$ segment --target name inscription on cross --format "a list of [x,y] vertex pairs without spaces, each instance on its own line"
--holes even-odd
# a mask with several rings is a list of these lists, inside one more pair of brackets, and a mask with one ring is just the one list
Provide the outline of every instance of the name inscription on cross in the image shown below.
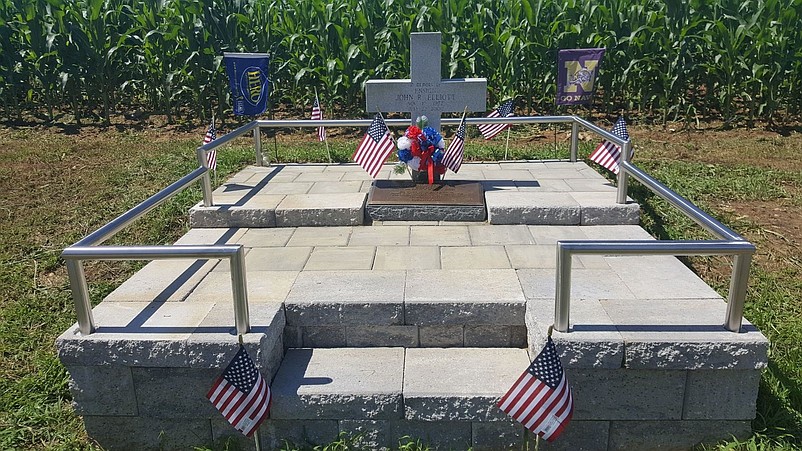
[[440,117],[443,112],[462,112],[467,105],[469,111],[486,111],[486,78],[454,79],[441,79],[441,33],[411,33],[410,40],[411,79],[389,80],[368,80],[365,91],[367,111],[410,112],[413,123],[418,116],[426,115],[430,126],[440,131]]

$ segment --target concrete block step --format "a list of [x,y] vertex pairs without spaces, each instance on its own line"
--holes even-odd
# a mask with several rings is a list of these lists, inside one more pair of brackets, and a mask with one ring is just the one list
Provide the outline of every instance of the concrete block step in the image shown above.
[[363,444],[371,449],[397,447],[397,439],[406,435],[422,439],[429,445],[449,449],[504,449],[521,446],[525,437],[523,428],[512,421],[494,405],[530,362],[525,349],[459,349],[345,348],[341,349],[289,349],[271,386],[273,397],[270,418],[263,427],[268,447],[277,447],[287,438],[301,441],[300,446],[316,445],[332,440],[339,431],[362,434]]
[[367,346],[436,347],[526,347],[526,334],[524,318],[526,301],[514,270],[510,269],[480,270],[336,271],[304,271],[299,274],[285,301],[287,324],[284,341],[288,347],[363,347]]

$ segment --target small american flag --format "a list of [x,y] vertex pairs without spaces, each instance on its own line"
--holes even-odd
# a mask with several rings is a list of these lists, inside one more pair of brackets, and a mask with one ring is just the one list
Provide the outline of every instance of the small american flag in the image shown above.
[[383,119],[377,114],[369,127],[365,136],[355,152],[352,159],[368,172],[371,177],[376,178],[381,169],[383,163],[394,149],[395,145],[392,139],[389,131]]
[[443,164],[457,174],[461,166],[463,160],[464,150],[464,143],[466,131],[465,126],[465,117],[464,114],[462,120],[458,128],[456,135],[444,153]]
[[571,391],[551,337],[549,337],[545,347],[516,382],[497,404],[500,409],[522,424],[528,429],[551,442],[559,436],[572,417],[573,411],[573,400]]
[[[322,112],[317,95],[316,95],[312,110],[311,116],[311,120],[323,120]],[[325,141],[326,137],[325,127],[320,126],[317,130],[317,133],[319,141]]]
[[257,369],[243,346],[240,345],[239,351],[220,377],[216,381],[206,396],[231,424],[249,438],[267,416],[271,396],[269,386]]
[[[216,131],[213,119],[209,127],[203,140],[203,144],[208,144],[216,139]],[[208,167],[212,170],[216,170],[217,163],[216,156],[216,148],[211,150],[207,154],[207,163]]]
[[[616,174],[619,172],[619,161],[621,154],[621,147],[618,145],[604,139],[590,156],[590,160],[595,162],[608,169]],[[612,128],[611,133],[616,136],[624,140],[629,140],[629,136],[626,127],[626,123],[623,117],[619,118]],[[633,153],[631,153],[630,158],[632,157]]]
[[[511,126],[508,124],[481,124],[477,126],[484,137],[488,141],[504,130]],[[513,111],[513,101],[512,99],[505,102],[487,115],[488,118],[507,117],[513,116],[512,109]]]

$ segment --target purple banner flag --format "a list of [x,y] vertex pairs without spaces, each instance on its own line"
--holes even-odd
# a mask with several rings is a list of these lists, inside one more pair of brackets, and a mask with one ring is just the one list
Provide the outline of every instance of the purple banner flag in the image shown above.
[[595,89],[595,81],[605,50],[604,48],[593,48],[589,49],[582,49],[560,50],[558,56],[558,71],[556,104],[561,105],[591,104]]

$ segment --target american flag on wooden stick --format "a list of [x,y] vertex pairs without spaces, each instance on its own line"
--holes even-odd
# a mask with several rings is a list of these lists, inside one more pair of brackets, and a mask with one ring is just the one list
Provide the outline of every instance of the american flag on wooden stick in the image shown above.
[[231,424],[245,435],[250,437],[267,416],[271,397],[269,386],[259,372],[243,346],[240,344],[239,350],[233,359],[208,392],[207,397]]
[[[216,139],[216,131],[214,123],[214,118],[212,121],[207,131],[202,144],[208,144]],[[216,170],[217,163],[216,154],[216,148],[211,150],[207,154],[207,166],[212,170]]]
[[561,434],[573,415],[573,400],[571,391],[551,337],[549,336],[545,347],[516,382],[497,404],[500,409],[522,424],[528,429],[549,441],[553,441]]
[[462,120],[458,128],[456,135],[444,153],[443,164],[457,174],[461,166],[463,160],[464,150],[464,144],[466,132],[465,123],[465,115],[463,115]]
[[[607,140],[603,140],[590,156],[590,160],[595,162],[608,169],[616,174],[619,172],[619,162],[621,155],[621,147]],[[619,118],[612,128],[611,133],[616,136],[624,140],[629,140],[629,136],[626,127],[626,123],[623,117]],[[629,154],[631,159],[634,152]]]
[[[486,140],[490,140],[498,134],[511,126],[508,124],[481,124],[477,126]],[[513,112],[513,101],[512,99],[505,102],[487,115],[488,118],[507,117],[514,116]]]
[[380,171],[383,163],[394,149],[395,145],[390,134],[389,130],[381,116],[377,114],[369,127],[365,136],[355,152],[352,159],[368,172],[372,178],[376,178]]
[[[323,120],[322,111],[319,101],[317,95],[316,95],[312,109],[311,120]],[[317,130],[317,135],[320,142],[325,141],[326,137],[325,127],[320,126]]]

